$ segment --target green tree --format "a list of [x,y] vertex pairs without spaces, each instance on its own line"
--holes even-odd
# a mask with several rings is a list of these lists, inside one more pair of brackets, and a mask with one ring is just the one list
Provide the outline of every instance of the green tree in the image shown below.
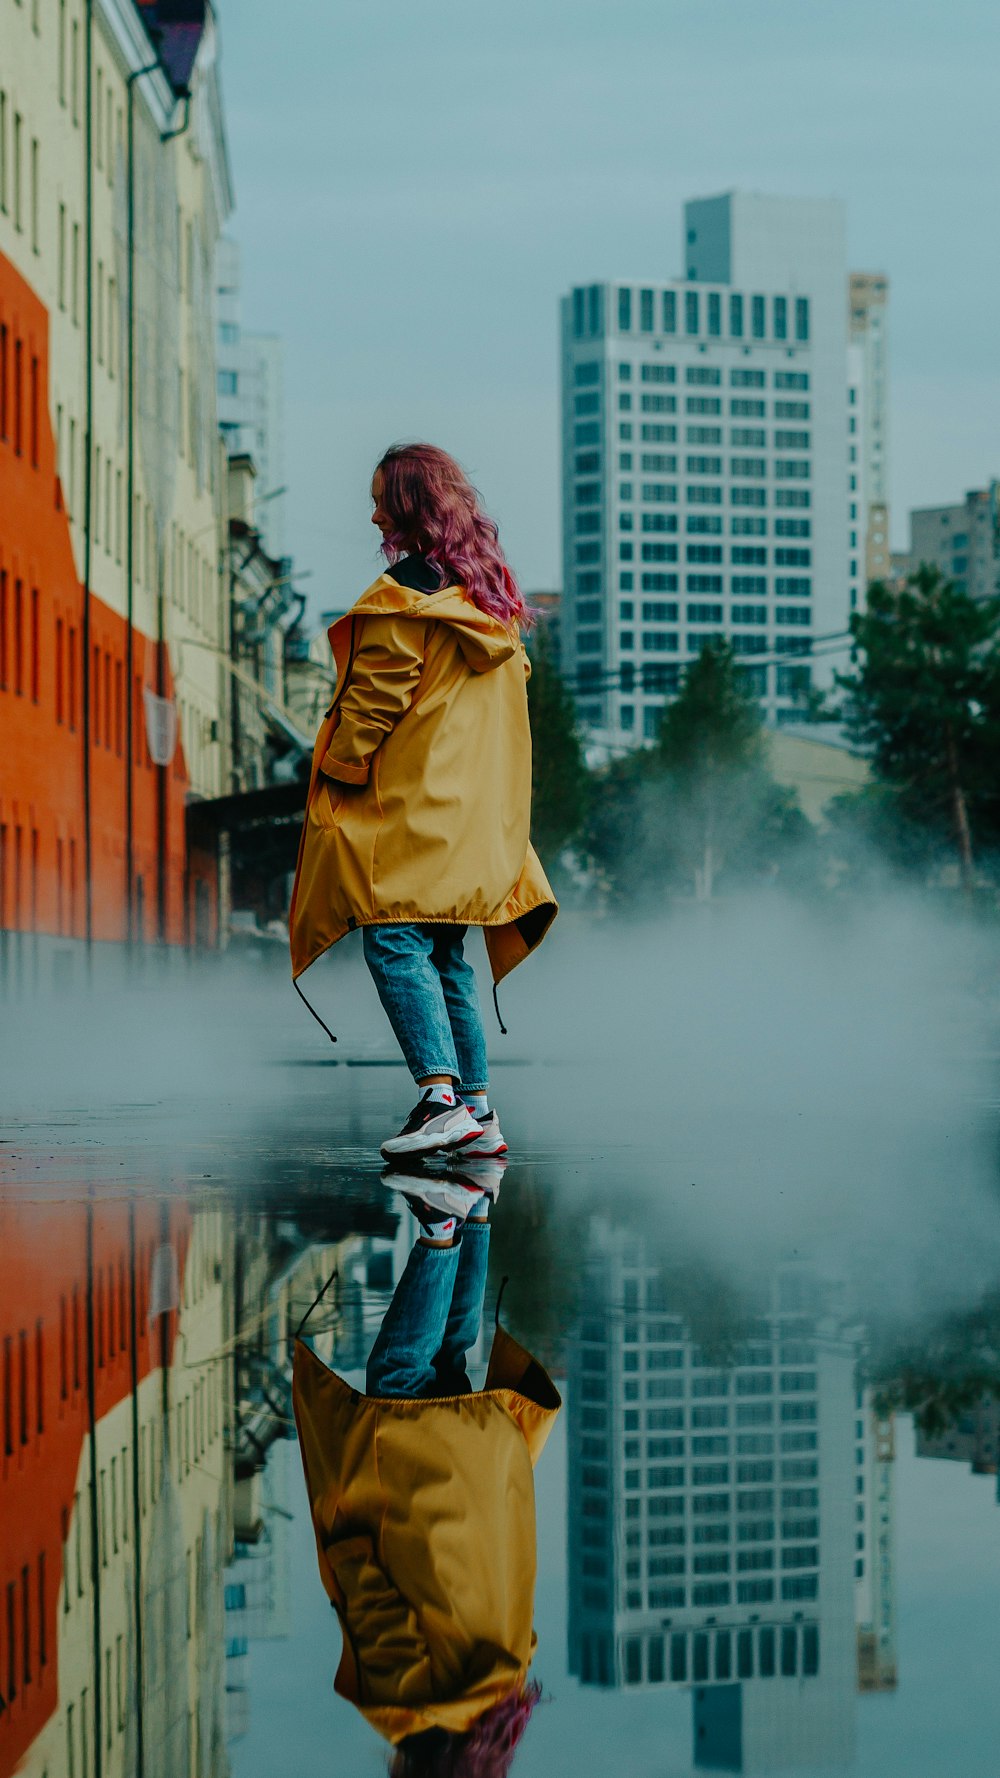
[[866,609],[851,616],[854,671],[836,676],[847,697],[844,714],[850,732],[866,748],[883,783],[896,788],[901,816],[953,841],[963,887],[973,887],[975,842],[994,847],[1000,834],[1000,800],[996,783],[1000,760],[1000,599],[973,601],[935,568],[924,564],[899,592],[878,581],[869,588]]
[[730,882],[798,872],[814,856],[813,832],[793,793],[775,783],[766,765],[763,725],[754,698],[742,682],[729,644],[709,643],[688,670],[679,697],[666,709],[655,747],[629,754],[596,777],[589,828],[590,849],[613,899],[633,902],[658,896],[669,883],[693,889],[697,899],[710,900],[721,876]]
[[532,672],[528,684],[528,704],[532,738],[532,839],[544,863],[553,864],[562,850],[581,833],[587,810],[588,774],[577,726],[572,698],[554,661],[550,635],[543,621],[534,634],[531,649]]

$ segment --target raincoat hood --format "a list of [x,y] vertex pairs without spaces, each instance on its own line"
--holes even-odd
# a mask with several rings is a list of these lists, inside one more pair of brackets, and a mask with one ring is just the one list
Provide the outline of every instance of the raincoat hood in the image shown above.
[[462,586],[453,585],[428,593],[400,585],[386,572],[362,594],[350,613],[330,626],[328,636],[336,659],[342,658],[343,646],[339,632],[354,619],[370,616],[411,617],[447,624],[454,634],[466,662],[477,673],[488,672],[510,659],[521,647],[516,631],[491,614],[481,610]]

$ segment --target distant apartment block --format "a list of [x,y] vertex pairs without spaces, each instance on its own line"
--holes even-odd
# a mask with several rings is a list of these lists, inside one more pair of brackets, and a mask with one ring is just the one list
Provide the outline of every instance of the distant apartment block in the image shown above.
[[683,669],[712,636],[730,637],[748,683],[772,723],[793,721],[813,684],[827,684],[842,650],[852,598],[867,574],[867,549],[886,546],[888,531],[868,503],[885,504],[885,281],[871,276],[848,283],[843,206],[836,200],[785,199],[734,193],[684,206],[685,277],[662,284],[603,282],[575,287],[562,301],[563,583],[562,657],[586,727],[615,746],[654,737],[664,704],[679,689]]
[[967,491],[964,501],[953,505],[912,510],[910,514],[910,543],[908,551],[894,555],[892,565],[896,579],[903,580],[923,564],[936,567],[961,590],[974,599],[985,599],[996,596],[1000,590],[1000,483],[993,481],[987,489]]
[[260,489],[259,520],[264,546],[271,557],[279,560],[287,554],[284,494],[279,492],[285,481],[283,343],[277,335],[247,331],[242,324],[240,248],[236,242],[222,237],[216,255],[217,394],[219,422],[230,455],[248,455],[253,459]]

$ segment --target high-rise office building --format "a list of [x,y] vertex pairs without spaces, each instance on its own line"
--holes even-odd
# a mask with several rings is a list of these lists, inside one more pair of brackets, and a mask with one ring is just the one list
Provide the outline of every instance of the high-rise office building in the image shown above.
[[823,1762],[846,1765],[853,1749],[856,1678],[855,1586],[855,1346],[815,1276],[790,1265],[774,1281],[770,1302],[724,1361],[700,1349],[685,1318],[671,1307],[660,1274],[633,1240],[607,1231],[601,1236],[588,1273],[587,1310],[570,1343],[568,1383],[569,1507],[569,1668],[584,1684],[648,1688],[671,1685],[693,1688],[695,1766],[752,1772]]
[[259,504],[259,524],[265,549],[273,559],[287,555],[284,492],[285,465],[284,452],[284,386],[283,343],[277,335],[248,331],[242,326],[240,249],[237,243],[225,237],[219,241],[216,256],[217,379],[219,423],[230,455],[247,455],[253,458],[262,497]]
[[[603,282],[575,287],[562,302],[564,611],[563,662],[590,733],[620,747],[655,736],[665,701],[679,689],[682,669],[712,636],[727,636],[770,721],[792,721],[811,686],[828,682],[841,650],[850,607],[850,538],[867,536],[861,462],[852,463],[848,412],[848,287],[843,206],[833,199],[789,199],[733,193],[684,206],[685,277],[666,283]],[[875,346],[858,349],[858,379],[867,386]],[[881,363],[884,370],[884,302],[879,314]],[[880,429],[880,467],[887,447]]]

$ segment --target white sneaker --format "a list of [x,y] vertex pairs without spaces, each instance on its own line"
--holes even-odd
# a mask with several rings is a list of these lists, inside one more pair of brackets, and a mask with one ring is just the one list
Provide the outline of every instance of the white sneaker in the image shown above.
[[462,1147],[462,1158],[496,1157],[507,1153],[508,1146],[501,1133],[497,1112],[491,1109],[480,1121],[481,1134]]
[[411,1112],[399,1134],[389,1138],[381,1145],[381,1154],[388,1159],[460,1148],[478,1139],[484,1131],[462,1100],[449,1105],[433,1099],[425,1092]]
[[467,1186],[479,1191],[494,1202],[498,1200],[502,1180],[509,1162],[502,1156],[483,1156],[467,1160],[471,1148],[465,1148],[453,1157],[447,1157],[450,1164],[450,1176]]
[[[423,1175],[416,1171],[410,1172],[388,1168],[382,1174],[382,1182],[387,1188],[401,1193],[421,1223],[450,1217],[462,1223],[485,1194],[481,1186],[464,1183],[447,1175]],[[437,1214],[428,1217],[427,1211]]]

